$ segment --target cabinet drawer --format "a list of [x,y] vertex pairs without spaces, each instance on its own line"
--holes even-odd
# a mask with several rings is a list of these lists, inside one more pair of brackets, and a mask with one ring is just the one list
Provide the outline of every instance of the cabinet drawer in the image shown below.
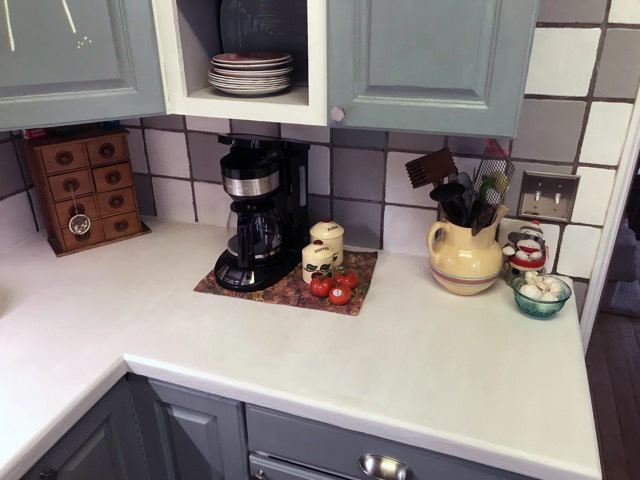
[[98,205],[100,213],[103,217],[133,210],[136,208],[134,196],[132,187],[124,189],[100,193],[97,196]]
[[45,147],[40,150],[43,158],[45,169],[48,174],[61,172],[85,167],[87,163],[82,143],[73,143],[68,145]]
[[434,480],[523,480],[527,477],[457,458],[401,444],[380,438],[253,406],[246,406],[249,448],[251,452],[259,452],[339,475],[358,478],[368,478],[359,467],[359,459],[365,454],[380,455],[395,459],[411,469],[415,478]]
[[307,469],[269,458],[262,455],[251,454],[249,457],[251,475],[258,475],[261,471],[263,480],[339,480],[338,477],[330,476]]
[[131,212],[117,215],[102,219],[102,222],[106,239],[109,240],[116,238],[133,234],[139,232],[140,226],[137,213],[135,212]]
[[99,165],[107,163],[111,163],[128,160],[128,153],[125,141],[125,137],[121,135],[99,138],[85,142],[91,165]]
[[122,163],[120,164],[112,165],[99,168],[93,169],[93,175],[97,192],[111,191],[132,185],[132,178],[131,169],[129,163]]
[[74,172],[53,176],[48,178],[52,196],[55,201],[61,200],[70,199],[72,190],[76,197],[94,192],[88,170],[81,170]]
[[74,250],[98,243],[104,241],[104,234],[102,225],[100,220],[96,219],[97,220],[91,220],[90,230],[86,234],[80,235],[75,235],[66,227],[62,228],[62,234],[65,244],[66,250]]
[[76,198],[75,201],[75,207],[73,200],[69,200],[56,203],[55,208],[60,227],[68,226],[69,220],[76,214],[76,208],[77,210],[77,214],[82,214],[87,215],[91,220],[99,217],[95,201],[93,196],[86,196],[88,197]]

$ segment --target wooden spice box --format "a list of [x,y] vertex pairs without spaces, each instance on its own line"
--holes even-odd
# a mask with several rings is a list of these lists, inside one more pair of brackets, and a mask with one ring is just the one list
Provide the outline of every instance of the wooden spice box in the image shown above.
[[[128,130],[103,130],[96,127],[82,130],[67,136],[36,139],[23,141],[48,236],[48,241],[57,256],[61,256],[151,232],[140,220],[133,183],[133,179],[127,141]],[[82,235],[76,235],[69,230],[68,223],[76,211],[90,217],[91,223],[89,231]]]

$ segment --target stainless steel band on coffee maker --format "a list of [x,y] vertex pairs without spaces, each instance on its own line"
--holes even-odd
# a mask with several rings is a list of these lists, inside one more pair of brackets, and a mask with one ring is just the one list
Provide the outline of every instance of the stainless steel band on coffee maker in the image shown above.
[[264,177],[249,179],[236,179],[225,177],[223,177],[223,188],[227,194],[237,197],[255,197],[267,194],[277,189],[280,185],[280,172],[276,170],[273,174]]

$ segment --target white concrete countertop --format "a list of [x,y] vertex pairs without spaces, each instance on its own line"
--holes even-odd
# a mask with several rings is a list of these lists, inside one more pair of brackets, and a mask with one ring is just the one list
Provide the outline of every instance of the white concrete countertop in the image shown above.
[[0,255],[0,479],[17,480],[127,371],[475,461],[541,479],[601,479],[600,464],[574,298],[550,322],[528,319],[517,310],[510,290],[503,281],[477,297],[460,297],[447,293],[431,278],[426,259],[381,252],[369,294],[359,316],[354,317],[197,293],[192,289],[211,268],[226,242],[223,228],[150,221],[153,234],[57,259],[41,234]]

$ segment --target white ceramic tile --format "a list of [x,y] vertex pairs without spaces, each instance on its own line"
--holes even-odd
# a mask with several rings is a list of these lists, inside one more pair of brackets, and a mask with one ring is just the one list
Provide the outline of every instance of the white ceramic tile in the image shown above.
[[609,22],[614,23],[636,24],[640,24],[640,1],[636,0],[612,0],[611,8],[609,18]]
[[330,140],[330,130],[328,127],[318,126],[313,126],[293,124],[281,124],[281,137],[283,138],[322,143],[328,143]]
[[139,126],[141,125],[140,118],[134,117],[135,118],[122,119],[120,122],[122,126]]
[[571,221],[577,223],[581,223],[602,226],[605,221],[616,176],[616,171],[585,167],[579,167],[576,174],[581,176]]
[[476,172],[479,168],[480,163],[481,159],[473,157],[454,157],[454,161],[457,168],[460,173],[464,172],[468,174],[471,180],[473,181]]
[[421,256],[425,257],[429,255],[426,245],[426,239],[428,231],[431,226],[437,219],[437,215],[436,211],[407,207],[400,207],[387,205],[385,209],[384,220],[384,229],[383,248],[387,251]]
[[37,224],[39,230],[44,230],[45,226],[43,218],[42,213],[35,189],[29,189],[29,194],[33,203],[33,208],[35,213]]
[[0,201],[0,252],[24,240],[36,232],[36,228],[31,209],[26,192],[23,192]]
[[191,116],[187,116],[186,119],[187,130],[198,131],[217,133],[230,133],[230,123],[228,119],[214,118]]
[[157,212],[157,217],[180,222],[193,223],[195,219],[191,186],[190,181],[160,178],[156,177],[152,179]]
[[136,129],[132,129],[127,138],[130,157],[133,172],[147,173],[148,169],[146,159],[142,130]]
[[[545,265],[547,272],[552,272],[555,265],[555,261],[559,239],[560,231],[560,227],[556,225],[540,223],[540,227],[543,232],[543,237],[548,248],[548,252],[547,261]],[[524,225],[530,222],[526,220],[519,220],[506,218],[501,221],[498,236],[498,242],[501,247],[505,246],[508,242],[508,234],[512,232],[517,231]]]
[[164,131],[149,129],[145,131],[145,135],[151,173],[155,174],[179,177],[189,177],[189,166],[187,153],[186,138],[184,133]]
[[558,263],[557,270],[560,274],[584,278],[590,278],[595,260],[601,236],[601,230],[597,228],[573,225],[569,225],[565,228]]
[[231,198],[224,190],[222,185],[199,182],[195,182],[194,184],[198,217],[198,222],[204,224],[225,227],[230,209],[231,202]]
[[425,186],[417,189],[413,189],[405,168],[406,163],[422,156],[421,154],[416,154],[396,152],[389,152],[387,159],[386,182],[386,190],[385,201],[388,203],[395,203],[409,205],[436,207],[437,203],[430,199],[429,194],[432,189],[430,185]]
[[309,192],[316,194],[329,195],[330,191],[330,149],[327,147],[312,145],[309,152],[309,162],[308,183]]
[[535,34],[526,88],[526,93],[531,94],[561,95],[572,96],[583,96],[587,94],[596,58],[598,42],[601,34],[601,29],[547,28],[537,28]]
[[593,102],[590,112],[579,162],[606,165],[618,165],[622,153],[628,130],[633,108],[631,104],[600,102]]

